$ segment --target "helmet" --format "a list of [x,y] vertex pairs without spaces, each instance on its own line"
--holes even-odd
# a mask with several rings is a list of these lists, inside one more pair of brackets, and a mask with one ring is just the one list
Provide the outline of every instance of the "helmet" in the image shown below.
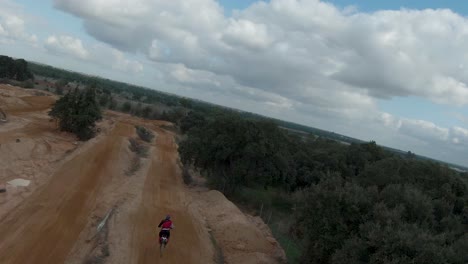
[[170,220],[171,216],[170,215],[166,215],[165,220]]

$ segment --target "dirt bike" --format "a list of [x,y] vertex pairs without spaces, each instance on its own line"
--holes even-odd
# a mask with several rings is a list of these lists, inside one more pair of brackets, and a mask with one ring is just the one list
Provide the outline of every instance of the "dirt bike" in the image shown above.
[[160,239],[160,255],[162,258],[163,252],[163,251],[165,248],[167,244],[168,240],[167,236],[166,235],[162,235]]

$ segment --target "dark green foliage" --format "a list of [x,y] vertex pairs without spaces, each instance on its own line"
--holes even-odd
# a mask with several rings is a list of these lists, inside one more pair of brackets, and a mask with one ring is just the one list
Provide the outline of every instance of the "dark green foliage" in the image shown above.
[[176,124],[180,124],[181,120],[186,116],[186,110],[182,108],[178,107],[168,111],[164,111],[161,116],[161,120],[163,120],[171,122]]
[[63,95],[65,86],[69,83],[67,81],[62,79],[63,80],[58,80],[55,84],[55,88],[56,94],[61,95]]
[[117,102],[111,95],[109,99],[108,108],[111,110],[116,110],[117,108]]
[[107,107],[111,99],[110,95],[106,94],[101,94],[99,97],[99,105],[102,107]]
[[151,142],[153,140],[154,136],[153,132],[144,127],[140,126],[136,126],[136,131],[139,137],[143,140],[147,142]]
[[15,60],[10,57],[6,56],[1,56],[0,54],[0,78],[4,78],[11,79],[19,81],[23,81],[31,79],[33,79],[33,76],[31,72],[28,67],[28,63],[23,59],[19,59]]
[[287,139],[274,124],[247,121],[234,116],[227,115],[208,122],[202,127],[198,127],[190,130],[188,139],[180,144],[181,160],[186,164],[193,164],[197,167],[203,169],[213,185],[227,194],[233,194],[241,185],[264,187],[281,184],[288,177],[289,166],[292,161],[290,155],[279,155],[286,147],[285,143]]
[[121,108],[121,111],[126,113],[130,113],[132,109],[132,106],[130,102],[126,101],[126,103],[125,101]]
[[306,195],[297,201],[302,205],[297,212],[297,219],[294,230],[297,235],[302,238],[306,246],[302,259],[302,263],[466,263],[468,259],[468,244],[466,244],[468,223],[463,221],[462,212],[466,212],[468,197],[466,193],[466,184],[459,174],[448,168],[432,163],[391,157],[377,161],[365,163],[365,170],[354,178],[344,178],[338,174],[324,178],[305,191]]
[[150,106],[146,106],[142,108],[140,114],[141,117],[145,118],[149,118],[153,110],[152,109]]
[[[460,264],[468,262],[468,234],[468,200],[467,177],[441,164],[415,159],[413,155],[398,155],[390,153],[373,142],[347,145],[319,137],[298,137],[278,129],[274,124],[250,120],[234,115],[203,114],[198,112],[191,112],[180,121],[181,130],[187,134],[187,139],[181,142],[179,149],[182,162],[199,168],[214,188],[222,191],[243,204],[273,208],[279,213],[294,215],[291,231],[303,243],[301,263],[451,263]],[[271,186],[277,191],[276,195],[263,190]],[[295,192],[289,198],[275,199],[288,193]],[[270,193],[260,197],[259,193]]]
[[129,147],[131,151],[135,153],[140,157],[147,157],[148,155],[149,147],[141,142],[137,142],[139,141],[133,138],[130,138],[129,141],[130,145]]
[[49,115],[57,119],[61,130],[73,133],[81,140],[86,140],[92,138],[95,132],[95,123],[102,118],[101,110],[97,101],[96,100],[96,89],[93,87],[89,87],[84,90],[80,90],[76,88],[72,91],[68,93],[57,101],[49,113]]
[[201,114],[197,112],[191,111],[185,117],[181,119],[180,124],[181,132],[184,133],[188,132],[192,127],[202,127],[206,121],[205,117]]

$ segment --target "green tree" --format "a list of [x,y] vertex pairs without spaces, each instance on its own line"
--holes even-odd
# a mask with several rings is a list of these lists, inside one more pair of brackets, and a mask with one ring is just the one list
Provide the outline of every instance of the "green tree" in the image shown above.
[[0,78],[6,78],[15,80],[20,81],[24,81],[33,79],[34,77],[30,70],[29,71],[28,63],[23,59],[19,59],[15,60],[10,57],[6,56],[0,56]]
[[118,109],[117,108],[117,102],[113,96],[110,96],[109,101],[109,109],[114,110]]
[[130,102],[129,101],[125,101],[121,108],[121,112],[122,111],[126,113],[130,113],[132,110],[132,106]]
[[57,101],[49,113],[49,115],[55,118],[59,121],[59,126],[61,130],[73,133],[81,140],[86,140],[94,136],[96,122],[102,118],[102,113],[96,98],[96,91],[95,86],[88,86],[85,90],[81,91],[75,88],[73,91],[68,93]]
[[141,116],[144,118],[149,118],[153,110],[152,109],[150,106],[146,106],[142,108],[141,112]]

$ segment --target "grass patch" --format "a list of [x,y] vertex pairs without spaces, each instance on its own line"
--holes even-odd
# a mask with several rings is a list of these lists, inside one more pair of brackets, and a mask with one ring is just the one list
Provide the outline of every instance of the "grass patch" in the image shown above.
[[154,133],[146,128],[142,126],[136,126],[136,131],[138,135],[143,141],[150,142],[152,141],[154,137]]

